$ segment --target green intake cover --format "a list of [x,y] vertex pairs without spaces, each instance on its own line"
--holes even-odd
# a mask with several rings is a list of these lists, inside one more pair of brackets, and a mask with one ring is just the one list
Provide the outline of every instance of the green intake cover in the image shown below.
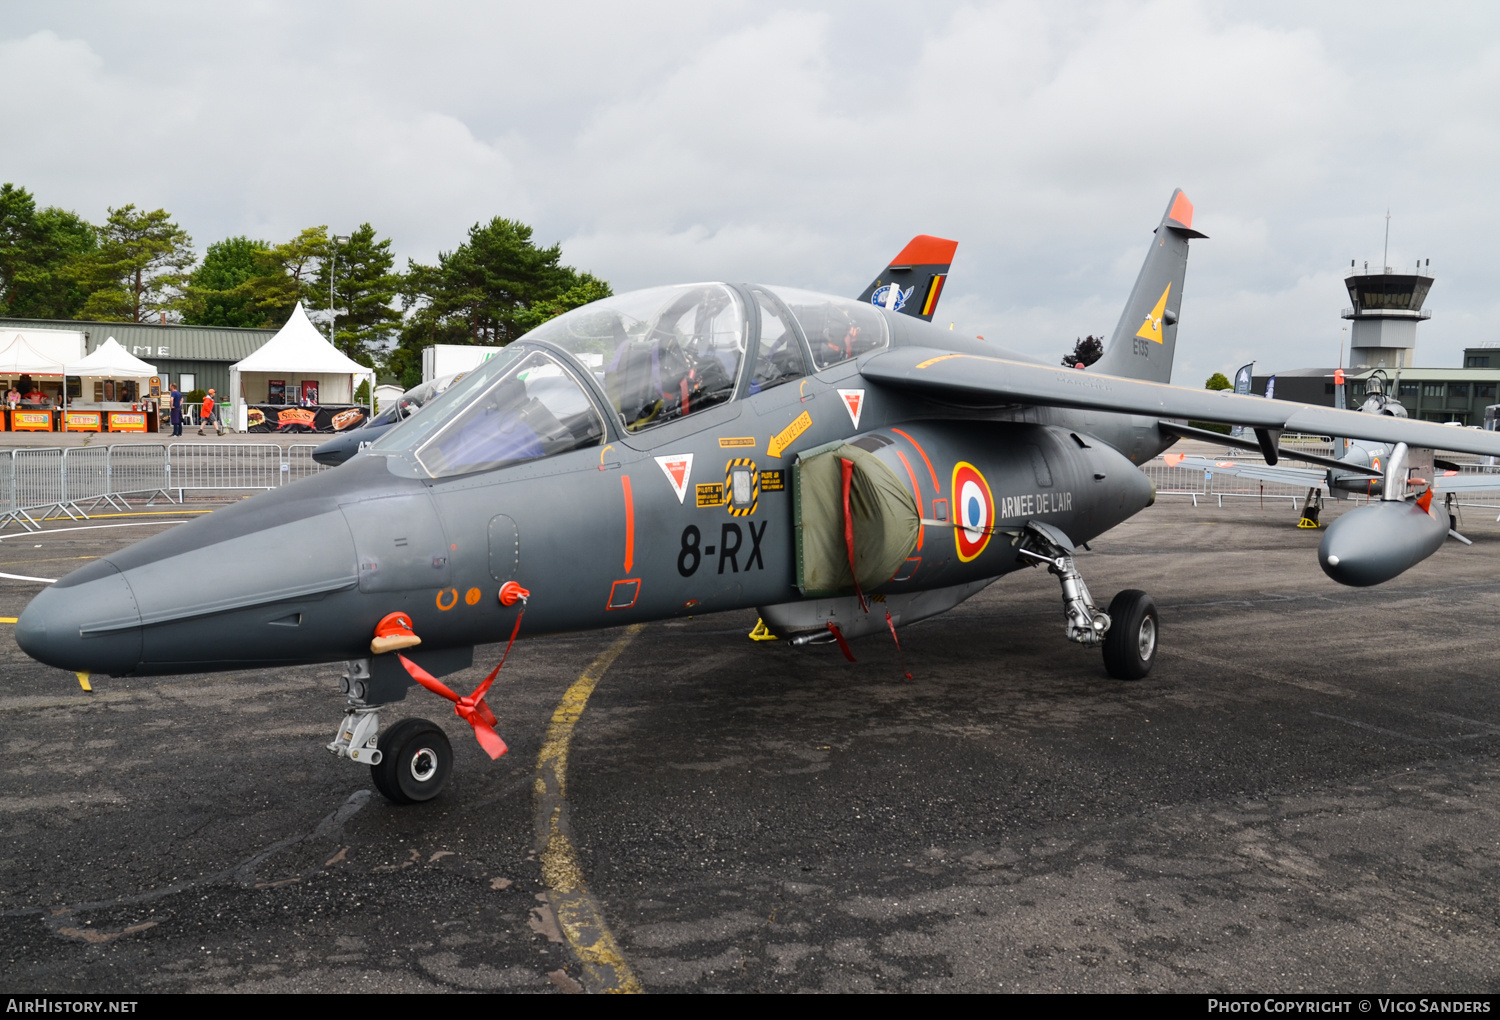
[[916,548],[921,516],[913,497],[890,467],[869,451],[841,442],[803,452],[792,469],[796,514],[798,585],[804,595],[819,597],[853,594],[854,586],[844,532],[841,460],[849,460],[853,466],[849,507],[854,524],[855,556],[860,590],[870,592],[889,580]]

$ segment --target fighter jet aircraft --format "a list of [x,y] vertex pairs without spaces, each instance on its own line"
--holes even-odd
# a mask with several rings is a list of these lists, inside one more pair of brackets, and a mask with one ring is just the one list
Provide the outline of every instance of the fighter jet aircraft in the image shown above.
[[[1342,583],[1369,584],[1396,575],[1440,546],[1448,530],[1429,513],[1432,449],[1500,455],[1500,435],[1169,385],[1189,246],[1194,207],[1174,191],[1104,357],[1087,371],[1055,367],[896,312],[890,305],[773,286],[705,282],[630,292],[570,311],[520,338],[343,466],[228,507],[94,561],[41,592],[18,619],[16,641],[35,659],[71,670],[122,675],[242,670],[344,660],[346,707],[330,750],[371,767],[376,787],[397,803],[431,799],[445,785],[453,756],[437,726],[412,718],[380,733],[380,718],[417,683],[451,701],[492,757],[504,752],[485,684],[463,697],[438,679],[470,665],[478,643],[755,607],[771,631],[794,644],[890,631],[951,608],[1008,573],[1041,565],[1060,580],[1065,636],[1102,650],[1106,672],[1124,680],[1146,675],[1158,652],[1158,609],[1145,591],[1122,590],[1104,608],[1085,584],[1073,551],[1151,504],[1154,489],[1138,466],[1175,442],[1173,418],[1248,425],[1271,460],[1282,430],[1356,436],[1393,444],[1382,501],[1347,512],[1326,532],[1319,555],[1325,570]],[[209,599],[181,577],[224,578]]]
[[[861,300],[931,322],[957,247],[956,241],[919,234],[910,241],[860,295]],[[358,428],[342,434],[320,445],[311,455],[315,461],[326,466],[336,466],[345,462],[370,445],[392,427],[414,414],[461,377],[462,373],[424,382],[403,393],[393,407],[381,413]]]

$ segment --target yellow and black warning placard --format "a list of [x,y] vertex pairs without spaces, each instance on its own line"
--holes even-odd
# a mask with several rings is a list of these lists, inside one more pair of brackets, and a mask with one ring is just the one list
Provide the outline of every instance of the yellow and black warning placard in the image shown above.
[[757,508],[760,489],[760,478],[755,462],[748,458],[738,458],[727,461],[724,484],[724,494],[729,513],[733,516],[747,516],[753,514]]
[[718,482],[713,483],[700,483],[695,486],[696,507],[707,508],[722,506],[724,502],[724,485]]
[[785,487],[783,470],[765,470],[760,472],[760,488],[762,492],[784,491]]
[[721,448],[755,447],[758,444],[756,438],[752,436],[746,437],[723,437],[719,438],[718,442]]

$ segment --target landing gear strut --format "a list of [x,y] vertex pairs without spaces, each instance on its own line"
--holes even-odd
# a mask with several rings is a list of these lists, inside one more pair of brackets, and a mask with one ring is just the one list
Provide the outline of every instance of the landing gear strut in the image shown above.
[[1069,538],[1056,527],[1031,520],[1016,540],[1019,555],[1037,563],[1045,563],[1061,583],[1068,639],[1089,646],[1101,645],[1107,674],[1117,679],[1132,680],[1143,678],[1152,669],[1158,644],[1159,618],[1155,604],[1145,592],[1137,590],[1121,591],[1111,602],[1108,613],[1098,610],[1073,558],[1074,546]]
[[1043,522],[1029,521],[1018,539],[1018,554],[1033,561],[1046,564],[1050,573],[1058,577],[1062,588],[1067,638],[1080,644],[1095,646],[1100,644],[1111,627],[1111,616],[1098,609],[1073,559],[1074,543],[1060,530]]
[[1320,527],[1320,514],[1323,507],[1323,500],[1320,488],[1312,487],[1308,491],[1297,527],[1303,529],[1315,529]]

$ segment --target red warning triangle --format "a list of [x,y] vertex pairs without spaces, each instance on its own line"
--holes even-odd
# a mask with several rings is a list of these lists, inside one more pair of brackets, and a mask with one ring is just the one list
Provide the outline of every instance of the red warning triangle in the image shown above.
[[865,389],[839,389],[837,392],[843,401],[850,416],[853,427],[858,430],[865,393]]
[[661,466],[681,504],[684,500],[685,494],[690,479],[693,454],[683,454],[659,456],[654,459]]

